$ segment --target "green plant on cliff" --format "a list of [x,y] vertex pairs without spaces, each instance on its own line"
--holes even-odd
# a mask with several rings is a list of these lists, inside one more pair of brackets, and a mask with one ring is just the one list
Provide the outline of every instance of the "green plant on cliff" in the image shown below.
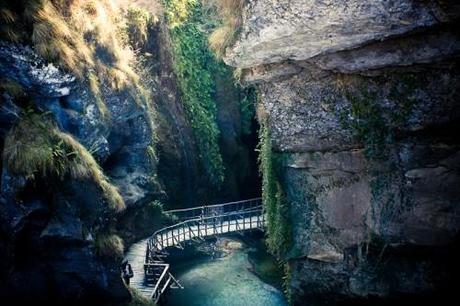
[[280,156],[273,152],[269,130],[266,123],[262,123],[259,133],[260,140],[259,155],[260,170],[262,175],[262,195],[264,210],[266,215],[267,229],[267,236],[266,240],[268,248],[271,252],[279,257],[283,256],[290,250],[292,243],[292,231],[289,220],[289,204],[286,199],[282,185],[280,181],[280,165],[281,163]]
[[291,268],[287,262],[286,261],[283,265],[284,271],[283,284],[282,284],[285,297],[286,297],[288,304],[289,305],[293,305],[292,298],[291,282],[292,280],[292,270]]
[[[344,96],[350,103],[350,108],[345,110],[338,114],[340,121],[345,128],[350,128],[354,131],[357,138],[363,143],[366,157],[370,159],[387,159],[389,155],[389,147],[394,141],[396,134],[407,125],[414,108],[421,101],[416,92],[425,84],[425,76],[412,73],[406,73],[398,76],[397,82],[386,76],[380,76],[372,79],[368,84],[367,89],[361,87],[354,91],[344,91]],[[389,88],[386,96],[378,95],[376,88]]]
[[257,102],[257,90],[253,87],[247,87],[242,90],[243,96],[239,102],[240,115],[241,121],[241,126],[243,134],[250,135],[252,131],[251,130],[252,122],[255,115],[255,106]]
[[24,176],[32,180],[38,176],[44,178],[51,177],[63,180],[67,177],[74,179],[92,179],[101,189],[110,209],[115,212],[123,210],[125,206],[124,202],[117,189],[109,181],[96,161],[88,150],[69,134],[61,132],[55,124],[45,114],[38,114],[30,110],[24,112],[16,123],[7,134],[5,138],[3,154],[3,160],[8,169],[12,174]]
[[206,171],[214,183],[221,183],[224,178],[224,166],[218,143],[220,133],[216,121],[217,108],[213,96],[215,88],[215,83],[210,72],[219,68],[207,47],[206,34],[203,29],[205,22],[200,2],[196,0],[163,0],[166,16],[170,31],[174,64],[174,69],[182,95],[182,100],[194,132],[200,157]]

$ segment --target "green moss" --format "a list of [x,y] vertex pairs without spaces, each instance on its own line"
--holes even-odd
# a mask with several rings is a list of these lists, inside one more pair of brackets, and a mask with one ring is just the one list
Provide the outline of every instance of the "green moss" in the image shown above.
[[339,119],[344,127],[350,128],[354,131],[357,138],[363,143],[365,156],[370,159],[382,159],[386,158],[388,153],[386,144],[390,132],[383,116],[383,112],[378,103],[376,94],[371,92],[364,91],[359,95],[354,95],[349,92],[345,93],[346,98],[351,103],[351,108],[339,114]]
[[193,129],[200,157],[206,172],[214,183],[221,183],[224,178],[224,166],[218,143],[220,133],[216,122],[217,108],[213,96],[215,89],[215,83],[211,72],[219,70],[219,65],[207,48],[206,34],[203,30],[205,23],[205,16],[203,16],[200,3],[194,0],[163,0],[164,4],[172,42],[174,69],[182,95],[182,100],[189,120]]
[[266,216],[266,232],[267,236],[266,240],[269,251],[279,257],[285,255],[290,249],[292,245],[292,230],[290,225],[289,208],[289,204],[286,199],[282,185],[280,181],[280,168],[281,161],[279,155],[275,154],[272,150],[270,135],[268,128],[264,122],[259,132],[260,136],[259,160],[260,168],[262,175],[262,196],[264,209]]
[[392,101],[393,101],[398,108],[398,112],[392,112],[390,116],[394,123],[400,125],[404,125],[412,112],[414,105],[419,101],[414,95],[417,89],[421,88],[425,82],[423,82],[423,76],[417,76],[413,74],[406,74],[399,76],[398,83],[394,84],[391,88],[388,97]]
[[[384,89],[389,88],[387,95],[378,95],[376,91],[362,88],[354,93],[348,91],[344,93],[345,98],[350,102],[351,107],[337,114],[342,126],[354,130],[356,137],[364,144],[364,151],[367,158],[377,160],[383,160],[388,158],[389,154],[389,147],[394,141],[397,130],[402,128],[408,124],[408,120],[413,111],[415,105],[420,102],[416,95],[418,89],[423,87],[424,81],[424,76],[419,76],[412,73],[406,73],[398,76],[397,82],[394,80],[385,76],[374,78],[369,85],[371,88],[375,85],[379,88],[383,88],[382,93],[385,93]],[[383,107],[385,99],[390,107]]]

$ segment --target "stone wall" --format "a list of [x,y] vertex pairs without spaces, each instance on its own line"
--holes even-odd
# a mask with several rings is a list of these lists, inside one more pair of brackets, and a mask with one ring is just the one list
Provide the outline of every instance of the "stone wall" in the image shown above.
[[455,276],[448,272],[459,267],[452,256],[458,245],[460,198],[459,187],[460,139],[457,134],[460,116],[458,55],[460,45],[458,29],[459,6],[452,1],[271,1],[247,1],[243,15],[243,25],[238,39],[226,52],[225,62],[243,69],[243,80],[258,86],[260,98],[259,115],[267,123],[275,153],[283,157],[281,176],[283,189],[289,206],[293,244],[285,256],[291,268],[291,288],[293,301],[299,304],[307,298],[333,302],[376,297],[394,298],[406,295],[430,293],[445,289]]

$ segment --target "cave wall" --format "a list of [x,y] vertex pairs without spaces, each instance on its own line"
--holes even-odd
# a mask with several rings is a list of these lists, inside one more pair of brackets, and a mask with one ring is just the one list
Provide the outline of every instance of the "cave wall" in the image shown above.
[[259,95],[258,118],[268,129],[273,152],[279,159],[279,180],[285,200],[279,204],[287,207],[288,213],[284,218],[292,236],[292,242],[281,256],[289,262],[289,290],[294,304],[301,305],[306,300],[330,303],[377,298],[397,298],[415,294],[419,296],[448,289],[453,284],[458,265],[453,258],[458,254],[460,161],[458,129],[460,116],[458,56],[459,52],[458,5],[452,1],[325,1],[303,0],[275,2],[256,0],[246,2],[242,15],[242,24],[237,41],[226,50],[225,61],[229,64],[243,69],[243,81],[257,85]]

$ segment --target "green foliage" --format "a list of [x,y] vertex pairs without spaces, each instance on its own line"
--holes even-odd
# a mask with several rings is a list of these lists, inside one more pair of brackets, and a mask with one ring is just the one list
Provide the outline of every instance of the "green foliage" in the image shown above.
[[284,267],[283,286],[284,293],[286,298],[287,298],[288,304],[289,305],[293,305],[292,298],[291,281],[292,277],[292,273],[291,268],[287,262],[282,266]]
[[73,179],[92,179],[102,190],[109,207],[113,211],[118,212],[124,209],[125,204],[116,187],[111,184],[89,151],[69,134],[61,132],[53,122],[45,115],[30,110],[23,113],[18,121],[10,130],[5,138],[3,157],[4,162],[11,173],[33,179],[37,177],[48,178],[55,178],[62,180],[69,176]]
[[170,30],[174,63],[174,68],[182,95],[182,100],[195,135],[200,157],[203,163],[204,167],[212,182],[218,184],[224,180],[224,166],[218,143],[220,133],[216,121],[217,108],[213,96],[215,89],[215,84],[211,72],[219,69],[218,65],[207,47],[206,34],[202,29],[205,25],[200,3],[195,0],[164,0],[165,11]]
[[239,102],[240,113],[242,132],[247,135],[251,134],[252,121],[255,115],[255,106],[257,99],[257,90],[253,87],[248,87],[243,90],[243,98]]
[[123,257],[124,248],[124,244],[122,239],[118,236],[114,234],[103,232],[97,234],[94,242],[95,252],[97,256],[110,259],[117,258],[119,259]]
[[267,238],[266,240],[269,251],[279,257],[283,256],[290,250],[292,243],[292,230],[290,225],[289,210],[289,204],[285,197],[284,191],[280,181],[280,167],[281,161],[279,156],[273,153],[269,131],[266,123],[262,123],[260,131],[260,141],[259,156],[260,170],[262,174],[262,196],[265,215],[266,213]]

